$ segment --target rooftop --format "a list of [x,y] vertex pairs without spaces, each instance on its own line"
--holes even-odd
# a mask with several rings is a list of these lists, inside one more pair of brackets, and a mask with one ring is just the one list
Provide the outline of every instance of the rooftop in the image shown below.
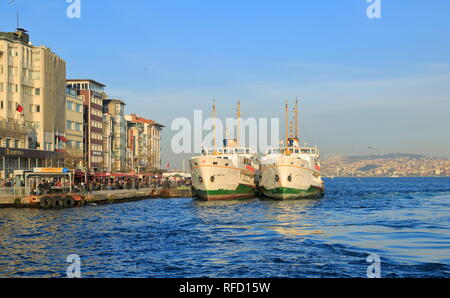
[[103,84],[98,82],[99,81],[96,81],[92,79],[67,79],[66,81],[67,83],[76,82],[86,82],[93,83],[102,87],[106,87],[107,86]]
[[126,104],[123,100],[117,99],[105,99],[102,101],[106,104],[110,103],[110,102],[114,103],[118,103],[123,105],[127,105]]
[[14,41],[18,41],[27,44],[29,43],[29,36],[28,31],[22,28],[18,28],[17,27],[16,32],[0,32],[0,38],[5,38]]
[[131,114],[128,116],[131,116],[131,121],[133,122],[137,122],[144,123],[157,126],[163,128],[161,127],[166,127],[150,119],[145,119],[147,118],[140,117],[135,114]]

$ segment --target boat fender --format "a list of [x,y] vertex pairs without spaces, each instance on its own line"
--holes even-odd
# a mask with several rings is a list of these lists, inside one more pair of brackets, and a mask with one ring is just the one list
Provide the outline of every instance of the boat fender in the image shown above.
[[71,196],[69,195],[64,198],[64,207],[67,208],[73,208],[76,204],[76,203],[75,199]]
[[56,209],[59,209],[64,208],[64,199],[60,196],[56,196],[52,198],[52,207]]
[[41,197],[40,202],[40,204],[41,208],[46,209],[50,208],[52,205],[52,198],[50,197]]

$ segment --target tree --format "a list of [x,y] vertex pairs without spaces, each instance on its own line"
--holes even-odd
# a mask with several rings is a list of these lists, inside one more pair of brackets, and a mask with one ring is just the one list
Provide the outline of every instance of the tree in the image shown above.
[[84,159],[83,156],[83,152],[81,149],[73,148],[67,148],[65,154],[65,161],[64,159],[65,166],[72,170],[80,168],[82,163]]

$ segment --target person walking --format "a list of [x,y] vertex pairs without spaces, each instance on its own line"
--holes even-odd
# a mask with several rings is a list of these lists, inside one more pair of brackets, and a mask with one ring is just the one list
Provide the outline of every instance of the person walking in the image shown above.
[[88,186],[88,190],[89,194],[92,194],[93,189],[93,185],[92,182],[89,182]]

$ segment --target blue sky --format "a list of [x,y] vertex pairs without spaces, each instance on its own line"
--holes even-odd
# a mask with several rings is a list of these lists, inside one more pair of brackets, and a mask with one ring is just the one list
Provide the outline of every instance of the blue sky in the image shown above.
[[13,31],[16,23],[16,11],[20,10],[20,25],[29,30],[34,44],[45,44],[67,61],[68,78],[92,78],[106,84],[109,95],[127,100],[127,112],[136,113],[160,122],[168,127],[163,134],[164,163],[171,159],[176,166],[182,157],[170,154],[171,120],[177,117],[192,118],[193,109],[202,109],[209,114],[212,98],[216,98],[219,115],[225,117],[233,116],[236,100],[240,97],[244,117],[283,117],[283,100],[301,98],[301,132],[306,143],[319,145],[324,154],[341,153],[345,155],[372,154],[367,146],[374,146],[376,153],[405,152],[450,157],[450,34],[450,1],[382,0],[382,19],[370,19],[366,17],[367,0],[289,0],[279,1],[257,0],[237,1],[233,0],[133,1],[81,0],[81,19],[69,19],[66,15],[66,0],[35,1],[31,0],[2,0],[0,4],[0,31]]

